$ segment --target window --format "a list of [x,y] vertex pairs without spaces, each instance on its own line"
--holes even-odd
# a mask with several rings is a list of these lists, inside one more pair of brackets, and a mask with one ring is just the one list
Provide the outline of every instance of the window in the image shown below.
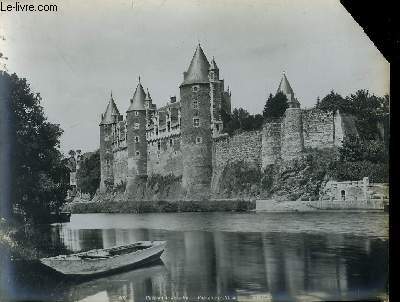
[[197,86],[193,86],[192,89],[192,91],[196,93],[197,91],[198,93],[198,88],[200,87]]
[[161,142],[158,142],[157,145],[159,151],[161,148]]
[[341,190],[341,199],[344,201],[346,198],[346,194],[345,190]]
[[139,111],[135,111],[135,116],[139,116]]
[[135,154],[136,156],[140,156],[140,152],[138,151],[136,151]]
[[199,104],[198,100],[193,100],[193,109],[198,109],[199,108]]
[[171,148],[173,145],[173,139],[170,139],[169,142]]
[[197,110],[193,112],[193,114],[196,118],[199,114],[199,113]]
[[196,137],[196,144],[198,144],[202,143],[202,137]]
[[139,143],[139,137],[137,136],[135,136],[135,143]]
[[169,120],[167,123],[167,131],[169,132],[171,129],[171,123]]
[[193,126],[195,127],[199,127],[200,125],[200,123],[199,118],[194,118],[193,121]]
[[216,127],[216,130],[219,131],[219,125],[217,123]]
[[139,129],[140,128],[140,124],[139,123],[135,123],[134,125],[134,129]]

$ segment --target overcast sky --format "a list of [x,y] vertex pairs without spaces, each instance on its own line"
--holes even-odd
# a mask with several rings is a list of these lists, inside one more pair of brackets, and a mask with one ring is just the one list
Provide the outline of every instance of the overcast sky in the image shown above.
[[1,41],[0,51],[10,58],[7,64],[10,72],[15,72],[21,77],[26,77],[34,90],[41,93],[46,114],[51,121],[59,123],[65,132],[62,138],[62,150],[77,149],[91,151],[99,147],[99,119],[107,104],[111,88],[121,113],[125,114],[140,75],[143,86],[149,89],[154,102],[159,106],[166,103],[170,96],[179,95],[179,87],[199,40],[209,60],[214,56],[225,84],[232,89],[232,107],[242,107],[253,113],[261,112],[268,94],[276,92],[282,74],[285,70],[290,83],[303,108],[314,105],[318,96],[323,97],[332,89],[345,96],[359,89],[366,89],[379,96],[389,92],[389,65],[360,27],[337,0],[203,0],[199,1],[187,0],[61,0],[41,0],[40,3],[58,4],[58,13],[0,13],[0,33],[5,35],[7,41]]

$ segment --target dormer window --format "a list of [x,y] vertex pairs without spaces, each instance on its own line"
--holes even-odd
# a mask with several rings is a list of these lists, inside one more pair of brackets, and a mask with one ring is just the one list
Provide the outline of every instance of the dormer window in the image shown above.
[[192,88],[192,92],[197,93],[199,88],[198,86],[193,86]]
[[140,152],[138,151],[136,151],[135,154],[137,157],[140,156]]

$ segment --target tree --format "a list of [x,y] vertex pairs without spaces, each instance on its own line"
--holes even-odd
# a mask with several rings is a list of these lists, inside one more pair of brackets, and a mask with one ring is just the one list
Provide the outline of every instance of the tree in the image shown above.
[[339,149],[339,160],[336,161],[333,168],[337,180],[358,180],[368,176],[372,182],[387,182],[389,175],[388,155],[384,145],[380,140],[367,140],[354,137],[350,137],[344,140],[343,144]]
[[4,71],[0,76],[0,98],[5,102],[10,115],[9,127],[10,131],[9,143],[12,147],[10,160],[12,173],[11,177],[12,184],[10,198],[13,207],[21,209],[29,220],[38,221],[46,218],[51,211],[57,210],[64,200],[69,184],[69,173],[64,164],[64,159],[59,149],[60,145],[60,137],[63,132],[59,125],[50,123],[45,116],[41,104],[41,95],[33,92],[25,79],[21,79],[15,74],[10,75]]
[[349,95],[345,99],[340,95],[336,93],[332,90],[329,94],[322,99],[316,106],[316,108],[326,111],[336,112],[338,110],[342,113],[349,113],[356,117],[356,126],[360,136],[363,139],[374,140],[378,135],[378,123],[388,123],[389,109],[389,96],[379,97],[370,94],[368,90],[359,90],[354,93]]
[[224,111],[221,115],[221,118],[224,123],[224,132],[225,132],[231,135],[235,133],[235,132],[248,131],[258,130],[262,128],[263,118],[261,114],[251,115],[249,112],[242,108],[235,108],[232,113],[232,115],[227,115]]
[[389,115],[389,96],[382,97],[378,97],[370,94],[368,90],[359,90],[354,93],[345,98],[349,105],[348,112],[352,114],[356,117],[356,126],[361,138],[365,139],[372,140],[376,138],[378,134],[378,122],[383,122]]
[[80,164],[80,167],[77,172],[77,186],[82,193],[89,193],[92,198],[100,184],[100,156],[99,149],[93,153],[86,156],[82,156],[84,157]]
[[331,90],[329,94],[324,97],[323,99],[318,101],[315,108],[320,109],[326,111],[335,112],[338,110],[342,112],[347,112],[349,111],[349,107],[345,100],[340,94],[336,93],[332,90]]
[[269,96],[265,104],[263,112],[263,115],[266,120],[271,120],[282,117],[288,107],[288,101],[286,95],[281,92],[278,92],[274,97],[271,93]]

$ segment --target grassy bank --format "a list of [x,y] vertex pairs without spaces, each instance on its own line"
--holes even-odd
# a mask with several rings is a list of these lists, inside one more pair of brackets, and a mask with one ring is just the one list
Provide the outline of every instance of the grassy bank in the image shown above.
[[72,212],[73,213],[140,213],[163,212],[210,212],[229,211],[240,212],[254,210],[256,206],[255,201],[243,200],[213,200],[191,201],[170,201],[161,200],[157,201],[117,201],[89,202],[77,202],[68,204],[64,209]]

